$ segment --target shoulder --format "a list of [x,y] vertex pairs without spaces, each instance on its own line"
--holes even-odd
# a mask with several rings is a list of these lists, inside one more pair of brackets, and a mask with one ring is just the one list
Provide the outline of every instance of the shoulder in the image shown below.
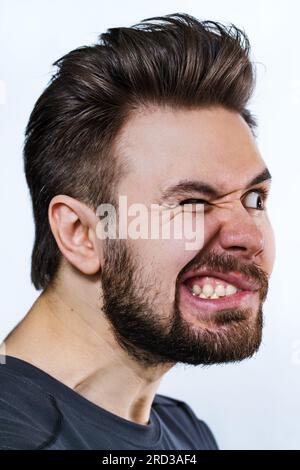
[[0,450],[9,449],[37,449],[42,448],[52,440],[56,430],[60,416],[55,401],[51,396],[44,392],[42,388],[31,380],[19,374],[12,370],[6,364],[0,364]]
[[218,446],[215,438],[210,428],[203,420],[199,419],[195,413],[189,405],[185,401],[159,394],[156,394],[153,403],[153,407],[159,410],[160,414],[162,413],[170,419],[176,421],[180,420],[181,425],[185,426],[189,429],[193,428],[197,433],[201,440],[205,442],[208,448],[213,450],[217,450]]

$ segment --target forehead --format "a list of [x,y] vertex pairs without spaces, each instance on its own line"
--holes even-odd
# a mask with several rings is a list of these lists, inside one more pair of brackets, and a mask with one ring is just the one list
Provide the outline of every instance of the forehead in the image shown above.
[[214,108],[191,110],[172,110],[168,108],[158,108],[145,111],[136,114],[128,120],[122,131],[120,139],[122,157],[128,159],[131,171],[121,184],[123,191],[127,190],[130,184],[138,186],[145,196],[149,197],[168,184],[173,184],[182,179],[204,180],[218,187],[220,191],[229,192],[242,187],[258,172],[263,168],[264,164],[257,147],[253,136],[248,126],[239,114],[219,107]]

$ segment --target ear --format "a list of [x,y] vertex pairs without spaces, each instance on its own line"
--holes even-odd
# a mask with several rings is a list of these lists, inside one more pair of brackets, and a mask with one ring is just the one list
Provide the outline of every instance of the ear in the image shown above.
[[57,195],[51,200],[48,210],[48,216],[50,225],[53,235],[62,254],[73,266],[86,275],[92,275],[97,273],[101,267],[103,258],[101,241],[96,236],[96,227],[98,220],[95,212],[85,204],[73,198],[66,195]]

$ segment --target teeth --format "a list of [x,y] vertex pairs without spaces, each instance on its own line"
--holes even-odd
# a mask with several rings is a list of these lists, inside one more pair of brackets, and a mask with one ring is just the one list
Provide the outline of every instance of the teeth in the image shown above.
[[201,287],[195,284],[196,285],[193,285],[192,289],[193,293],[197,295],[201,294],[202,290]]
[[236,293],[237,292],[237,288],[235,286],[231,285],[227,285],[226,288],[226,295],[231,295]]
[[219,297],[225,296],[226,293],[225,290],[224,286],[222,284],[218,284],[215,288],[215,294]]
[[227,296],[235,294],[238,290],[235,286],[228,284],[225,288],[225,286],[221,284],[217,284],[215,288],[210,284],[205,284],[202,289],[199,285],[194,284],[192,287],[192,291],[193,295],[195,295],[201,298],[206,298],[217,299],[224,296]]
[[213,294],[214,290],[214,289],[211,284],[205,284],[203,287],[202,291],[205,296],[209,297]]
[[218,299],[219,297],[215,292],[209,297],[212,299]]
[[206,298],[208,297],[204,294],[202,293],[198,296],[201,298]]

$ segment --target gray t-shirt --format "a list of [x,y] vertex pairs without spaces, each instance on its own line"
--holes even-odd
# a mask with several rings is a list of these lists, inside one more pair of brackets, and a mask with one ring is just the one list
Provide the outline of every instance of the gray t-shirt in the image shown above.
[[152,404],[149,423],[145,425],[135,423],[118,416],[92,403],[67,386],[38,368],[22,360],[6,355],[6,364],[0,364],[0,449],[53,449],[57,450],[82,449],[123,450],[127,449],[166,450],[218,450],[217,444],[208,426],[200,420],[185,402],[156,393]]

